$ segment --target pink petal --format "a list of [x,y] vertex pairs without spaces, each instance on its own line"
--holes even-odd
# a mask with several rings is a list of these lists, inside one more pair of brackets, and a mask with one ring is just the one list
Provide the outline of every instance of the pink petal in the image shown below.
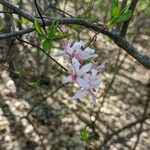
[[74,56],[77,60],[78,58],[78,60],[81,64],[83,61],[83,56],[82,51],[83,50],[79,49],[75,51]]
[[67,49],[71,48],[73,43],[73,39],[70,39],[67,44],[65,49]]
[[101,74],[105,69],[105,63],[101,64],[97,69],[99,74]]

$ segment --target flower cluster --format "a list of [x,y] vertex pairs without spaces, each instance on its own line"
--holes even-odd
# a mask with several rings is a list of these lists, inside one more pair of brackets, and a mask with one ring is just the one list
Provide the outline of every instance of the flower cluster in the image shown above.
[[63,56],[63,58],[69,62],[67,65],[67,69],[69,73],[69,76],[65,77],[62,81],[64,84],[69,82],[73,82],[77,83],[80,87],[80,88],[73,97],[73,99],[79,99],[84,96],[89,95],[93,99],[94,105],[95,103],[97,98],[99,98],[96,94],[96,89],[100,84],[102,82],[103,78],[102,74],[105,68],[105,63],[101,64],[100,66],[96,66],[96,64],[93,59],[99,56],[96,53],[95,55],[95,50],[88,47],[84,49],[84,43],[83,41],[77,42],[73,42],[73,40],[69,40],[67,44],[64,47],[64,51],[59,51],[59,53],[57,53],[57,56]]

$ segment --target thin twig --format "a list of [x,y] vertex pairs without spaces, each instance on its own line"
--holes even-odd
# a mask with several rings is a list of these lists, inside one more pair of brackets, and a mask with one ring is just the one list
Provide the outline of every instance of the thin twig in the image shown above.
[[95,34],[90,41],[83,49],[85,49],[90,46],[95,39],[99,33],[99,32]]
[[46,9],[45,11],[46,11],[50,8],[54,9],[61,12],[62,13],[68,15],[68,16],[73,18],[75,17],[70,14],[58,8],[57,8],[54,6],[50,4]]
[[[47,100],[47,98],[52,96],[59,90],[63,87],[65,86],[65,84],[61,84],[60,86],[53,91],[50,95],[44,96],[43,95],[43,99],[38,102],[34,105],[33,106],[29,111],[27,115],[26,114],[25,118],[29,116],[34,110],[37,106],[38,106],[43,102]],[[23,118],[24,118],[24,117],[23,116]]]
[[18,40],[25,43],[30,45],[39,49],[46,55],[50,58],[58,65],[65,71],[68,72],[67,69],[58,62],[52,57],[41,48],[38,46],[34,44],[24,40],[17,38],[16,39]]
[[37,3],[37,0],[34,0],[35,6],[40,17],[42,21],[44,31],[46,32],[44,33],[47,33],[46,28],[45,22],[39,9],[39,7]]
[[[150,69],[150,57],[142,52],[142,51],[134,47],[135,46],[124,38],[124,37],[117,33],[113,31],[110,31],[108,28],[101,24],[95,23],[88,21],[76,18],[63,18],[59,19],[53,18],[43,20],[45,21],[45,25],[51,25],[52,23],[61,24],[72,24],[81,25],[88,28],[98,32],[100,32],[109,37],[120,47],[124,49],[125,51],[139,62],[149,69]],[[22,10],[22,9],[17,8],[16,6],[6,1],[2,0],[0,0],[0,4],[1,3],[5,6],[12,10],[21,15],[33,23],[36,18]],[[0,35],[0,39],[9,38],[7,37],[12,37],[12,33],[6,35],[4,34]],[[33,31],[33,28],[29,30],[29,32]],[[14,32],[13,35],[14,36],[16,36]],[[41,24],[42,27],[42,22],[40,22]],[[17,32],[17,34],[21,34],[19,33]],[[26,32],[27,34],[27,31]]]
[[12,47],[15,40],[16,39],[12,39],[9,47],[6,55],[3,62],[2,63],[0,67],[0,68],[8,61],[6,60],[9,54],[11,47]]

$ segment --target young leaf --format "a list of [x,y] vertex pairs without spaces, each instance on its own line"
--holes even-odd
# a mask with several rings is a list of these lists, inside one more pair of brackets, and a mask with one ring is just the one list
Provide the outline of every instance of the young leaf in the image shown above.
[[44,34],[40,25],[38,21],[36,19],[34,22],[34,26],[36,30],[39,35],[44,36]]
[[115,7],[118,7],[118,0],[111,0],[111,16],[112,18],[113,11]]
[[128,11],[129,10],[129,6],[131,5],[127,5],[124,9],[121,10],[121,15]]
[[80,138],[83,142],[88,143],[90,136],[89,132],[88,131],[86,126],[80,133]]
[[32,87],[36,89],[37,91],[40,87],[40,81],[38,80],[36,81],[31,83]]
[[64,39],[70,36],[71,36],[71,34],[68,34],[64,35],[58,35],[51,38],[51,40],[55,40],[55,41]]
[[43,41],[42,46],[45,51],[49,51],[52,47],[52,43],[48,40],[47,39]]
[[51,26],[49,26],[48,37],[48,38],[51,37],[55,36],[55,33],[56,35],[58,25],[56,23],[56,26],[53,22]]
[[112,18],[118,18],[119,17],[121,13],[119,8],[117,7],[115,7],[112,12]]
[[132,12],[133,11],[129,10],[127,11],[120,16],[117,20],[116,23],[121,23],[126,21],[132,16]]
[[29,22],[30,21],[25,18],[22,18],[18,21],[22,24],[27,25]]

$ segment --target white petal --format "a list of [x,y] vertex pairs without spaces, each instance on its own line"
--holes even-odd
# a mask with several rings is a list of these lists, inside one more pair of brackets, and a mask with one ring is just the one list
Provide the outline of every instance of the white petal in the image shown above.
[[72,61],[72,65],[76,73],[77,71],[78,73],[80,65],[79,61],[75,58],[73,58]]
[[82,41],[78,42],[75,42],[73,45],[73,47],[75,50],[80,49],[82,49],[80,48],[84,46],[84,42]]
[[74,69],[72,65],[69,64],[67,67],[67,69],[70,75],[72,73]]
[[92,64],[90,62],[89,64],[85,64],[84,67],[83,65],[79,71],[79,76],[81,76],[88,72],[88,70],[89,72],[92,67]]
[[76,99],[78,99],[79,97],[79,99],[87,94],[86,90],[82,89],[80,90],[78,90],[74,96],[71,98]]
[[78,77],[76,80],[79,85],[84,88],[87,89],[89,88],[88,82],[87,82],[81,78]]
[[63,84],[70,82],[72,82],[72,77],[70,76],[66,77],[64,77],[62,81]]
[[97,88],[101,82],[103,80],[94,80],[92,87],[93,88]]
[[[93,56],[95,52],[95,50],[94,49],[86,48],[83,52],[84,59],[87,59],[93,57]],[[96,56],[96,55],[95,54],[95,56]]]
[[97,70],[95,69],[91,69],[92,75],[92,79],[96,79],[97,74]]

